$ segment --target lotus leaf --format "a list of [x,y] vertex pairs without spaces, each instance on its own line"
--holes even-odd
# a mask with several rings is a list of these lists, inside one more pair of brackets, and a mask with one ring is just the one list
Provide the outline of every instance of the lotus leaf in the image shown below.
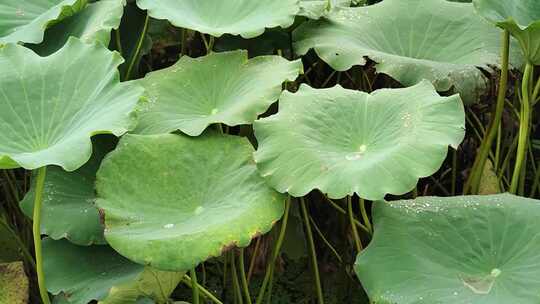
[[489,0],[474,0],[473,2],[478,13],[487,19],[495,23],[500,27],[507,30],[518,40],[527,60],[536,65],[540,65],[540,1],[536,0],[515,0],[511,1]]
[[199,135],[212,123],[224,123],[231,126],[242,124],[250,124],[272,104],[280,95],[283,81],[294,81],[302,70],[302,64],[300,60],[292,62],[278,56],[261,56],[248,60],[247,51],[235,51],[233,52],[215,53],[194,59],[186,56],[182,57],[174,66],[147,75],[140,83],[147,90],[146,94],[149,100],[140,116],[139,124],[136,129],[135,133],[150,134],[168,133],[179,129],[186,134],[193,136]]
[[413,87],[401,89],[381,89],[370,94],[346,89],[339,86],[327,89],[315,89],[303,84],[297,93],[284,92],[280,99],[280,108],[277,114],[254,122],[254,129],[259,145],[255,158],[259,171],[269,184],[281,193],[287,192],[293,196],[303,196],[315,189],[319,189],[333,199],[356,193],[363,198],[371,200],[381,199],[387,194],[403,194],[413,189],[419,178],[431,175],[436,172],[446,157],[448,146],[457,147],[464,137],[464,110],[459,96],[440,97],[428,81],[423,81]]
[[144,298],[149,300],[156,299],[158,303],[169,303],[169,297],[181,280],[185,272],[167,272],[155,270],[147,267],[143,273],[134,281],[130,282],[111,288],[109,296],[104,300],[99,302],[99,304],[128,304],[137,303],[138,299]]
[[442,198],[434,197],[423,197],[419,199],[375,204],[374,211],[375,234],[371,243],[366,250],[359,254],[355,267],[357,274],[368,293],[373,303],[417,304],[422,303],[459,304],[504,304],[509,303],[532,304],[538,303],[540,267],[540,233],[540,201],[507,194],[484,196],[469,196]]
[[[92,158],[84,166],[73,172],[67,172],[57,167],[51,167],[48,171],[46,176],[42,206],[41,233],[47,235],[56,240],[65,238],[74,243],[80,245],[105,244],[103,233],[103,228],[100,222],[98,210],[94,205],[95,197],[94,185],[96,173],[105,154],[112,150],[114,146],[111,138],[95,137],[94,141]],[[35,191],[35,184],[32,184],[31,189],[21,202],[21,208],[27,216],[32,217]]]
[[342,6],[347,7],[351,5],[351,0],[300,0],[300,12],[297,14],[303,16],[313,19],[318,19],[325,15],[329,11],[333,8],[337,6]]
[[122,61],[121,57],[116,53],[111,52],[97,42],[91,46],[75,38],[70,38],[66,45],[57,52],[47,57],[40,57],[30,50],[20,45],[8,44],[0,48],[0,127],[0,168],[21,167],[28,169],[34,169],[49,165],[57,165],[68,171],[72,171],[82,166],[90,157],[92,149],[90,137],[97,134],[110,133],[120,136],[133,126],[134,118],[131,114],[143,92],[142,88],[132,83],[119,83],[117,67]]
[[376,62],[375,68],[380,73],[389,75],[405,86],[411,86],[423,79],[431,81],[438,91],[459,93],[466,104],[476,102],[486,91],[488,80],[481,70],[492,71],[490,67],[500,64],[501,31],[476,16],[471,3],[458,3],[441,0],[385,0],[377,4],[364,7],[336,8],[327,14],[325,18],[305,23],[294,31],[295,50],[302,56],[312,47],[324,61],[338,71],[344,71],[355,65],[365,65],[368,58]]
[[22,262],[15,262],[11,263],[0,263],[0,303],[5,304],[27,304],[29,296],[29,282],[24,270],[24,266]]
[[280,27],[285,28],[293,24],[295,15],[299,10],[298,0],[229,0],[225,1],[205,0],[185,0],[181,1],[171,0],[137,0],[138,6],[148,11],[150,16],[157,19],[166,19],[176,26],[193,30],[219,37],[224,34],[240,35],[245,38],[252,38],[261,35],[266,28]]
[[93,300],[101,300],[107,297],[113,287],[135,281],[144,271],[144,266],[132,262],[118,254],[108,246],[77,246],[65,240],[56,241],[46,237],[43,242],[44,269],[47,279],[47,288],[53,295],[66,295],[68,303],[85,304]]
[[61,20],[74,14],[85,6],[87,0],[0,0],[0,44],[21,42],[32,43],[40,43],[43,39],[45,29],[51,25]]
[[79,38],[84,42],[91,43],[95,41],[100,41],[103,45],[108,46],[110,39],[112,29],[117,29],[120,23],[124,8],[125,0],[101,0],[101,1],[89,4],[82,10],[71,17],[63,20],[48,29],[45,33],[44,41],[40,44],[32,47],[37,53],[43,56],[49,55],[60,49],[67,41],[72,36]]
[[210,257],[219,256],[226,250],[234,246],[246,247],[253,237],[270,230],[274,222],[280,219],[284,211],[284,197],[267,186],[258,173],[252,158],[252,148],[247,139],[235,136],[206,133],[199,137],[172,134],[152,135],[127,135],[122,138],[117,148],[104,161],[97,175],[98,207],[102,208],[105,216],[105,237],[109,244],[116,250],[133,261],[163,270],[182,271],[190,269]]

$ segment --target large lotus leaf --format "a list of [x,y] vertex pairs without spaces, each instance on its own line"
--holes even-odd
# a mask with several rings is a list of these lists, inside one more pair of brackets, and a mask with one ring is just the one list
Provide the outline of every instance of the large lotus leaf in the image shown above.
[[519,42],[527,60],[536,65],[540,65],[540,1],[536,0],[514,0],[510,1],[492,0],[474,0],[475,7],[479,14],[483,16],[487,19],[495,23],[500,27],[509,31]]
[[71,36],[79,38],[83,41],[89,43],[96,41],[100,41],[103,45],[108,46],[110,39],[112,29],[117,29],[120,23],[124,8],[125,0],[102,0],[97,2],[88,4],[85,8],[73,16],[65,19],[51,27],[46,31],[44,41],[40,44],[32,47],[39,55],[46,56],[51,54],[62,48]]
[[140,115],[139,122],[135,132],[143,134],[151,134],[168,133],[179,129],[185,133],[192,136],[200,135],[211,123],[224,123],[231,126],[242,124],[250,124],[272,104],[280,95],[283,81],[294,81],[302,70],[302,64],[300,60],[291,62],[279,56],[261,56],[248,60],[247,51],[232,51],[234,52],[216,53],[194,59],[184,55],[173,67],[151,73],[138,83],[145,87],[149,101]]
[[[52,167],[47,171],[43,195],[41,223],[41,233],[47,235],[56,240],[65,238],[78,245],[105,244],[103,233],[103,227],[100,222],[98,209],[94,206],[95,196],[94,186],[96,173],[105,154],[112,150],[114,146],[112,138],[95,137],[94,141],[92,158],[83,166],[74,172],[67,172],[58,167]],[[27,216],[32,217],[35,192],[35,187],[33,183],[30,190],[21,202],[21,208]]]
[[328,12],[335,7],[340,6],[347,7],[351,5],[351,0],[300,0],[299,5],[300,3],[300,10],[298,15],[307,17],[313,19],[318,19],[325,15]]
[[22,262],[15,262],[11,263],[0,263],[0,303],[5,304],[27,304],[29,296],[29,282],[24,270],[24,266]]
[[373,303],[414,304],[428,303],[447,304],[505,304],[509,303],[534,304],[539,302],[540,250],[540,201],[505,194],[482,196],[466,196],[445,198],[425,197],[414,200],[375,204],[374,214],[375,230],[374,238],[366,250],[359,254],[355,267],[357,274],[368,293]]
[[285,28],[293,24],[295,16],[299,9],[298,0],[229,0],[225,1],[205,0],[137,0],[137,5],[143,9],[147,10],[150,16],[157,19],[166,19],[176,26],[191,29],[218,37],[224,34],[240,35],[245,38],[253,38],[263,33],[266,28],[280,27]]
[[376,62],[376,70],[392,77],[405,86],[411,86],[423,79],[431,81],[438,91],[451,91],[460,94],[465,103],[475,102],[486,91],[488,80],[479,68],[489,71],[500,62],[500,51],[501,31],[477,16],[471,3],[456,3],[443,0],[385,0],[377,4],[364,7],[336,8],[327,14],[325,18],[308,22],[301,26],[293,33],[296,51],[302,55],[313,47],[321,58],[336,70],[343,71],[355,65],[365,65],[368,58]]
[[257,172],[252,156],[252,148],[246,138],[208,133],[198,137],[172,134],[154,135],[127,135],[122,138],[117,148],[104,161],[97,175],[98,207],[103,209],[105,216],[105,237],[109,244],[118,252],[136,262],[164,270],[179,271],[190,269],[210,257],[217,256],[232,246],[246,247],[253,237],[270,230],[273,223],[280,219],[284,210],[284,197],[267,186]]
[[284,92],[280,99],[279,112],[275,115],[254,122],[255,135],[259,143],[255,158],[259,171],[269,184],[280,192],[287,192],[293,196],[302,196],[317,188],[332,198],[341,198],[354,193],[365,199],[376,200],[381,199],[387,194],[402,194],[410,191],[421,177],[428,176],[436,172],[446,157],[448,146],[457,147],[464,137],[464,110],[459,96],[440,97],[428,81],[424,81],[412,87],[401,89],[382,89],[371,94],[345,89],[339,86],[327,89],[315,89],[303,84],[297,93]]
[[110,133],[118,136],[124,133],[133,126],[134,118],[131,114],[144,90],[134,83],[119,83],[117,67],[122,61],[121,57],[116,53],[111,52],[99,43],[90,45],[71,37],[68,42],[62,49],[48,57],[41,57],[23,46],[10,44],[0,47],[0,127],[0,168],[20,166],[30,170],[47,165],[58,165],[71,172],[83,165],[90,157],[92,148],[90,137],[97,134]]
[[43,40],[44,31],[50,25],[74,14],[85,6],[87,0],[0,0],[0,44],[16,42],[39,43]]
[[134,281],[144,272],[144,266],[132,262],[118,254],[108,246],[77,246],[65,240],[56,241],[46,237],[43,241],[43,256],[44,270],[47,281],[47,289],[53,294],[67,297],[68,303],[85,304],[93,300],[100,300],[108,297],[112,287]]

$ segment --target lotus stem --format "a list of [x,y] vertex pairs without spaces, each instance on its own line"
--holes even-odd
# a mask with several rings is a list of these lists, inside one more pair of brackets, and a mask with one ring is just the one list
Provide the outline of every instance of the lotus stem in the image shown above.
[[[373,232],[373,229],[369,218],[366,210],[365,201],[364,199],[360,198],[360,208],[362,217],[365,224],[371,233]],[[415,189],[417,189],[416,186]]]
[[252,256],[250,260],[250,263],[247,277],[248,285],[251,278],[251,274],[252,275],[255,263],[255,260],[259,250],[261,241],[261,237],[258,237],[256,241],[254,250],[253,251]]
[[[315,281],[315,285],[317,294],[318,304],[324,304],[324,299],[321,284],[318,265],[317,256],[312,232],[307,209],[305,203],[304,198],[300,198],[300,203],[302,214],[304,220],[306,236],[307,236],[310,249],[310,253],[314,275]],[[354,224],[352,226],[356,228]]]
[[515,167],[514,168],[511,184],[509,193],[516,194],[519,183],[521,172],[526,155],[530,120],[530,97],[529,84],[533,70],[533,66],[531,63],[527,63],[524,73],[522,83],[522,98],[521,103],[520,124],[518,144]]
[[[345,215],[347,214],[347,211],[330,199],[325,195],[323,195],[333,208],[334,208],[339,212]],[[361,223],[353,217],[353,222],[359,227],[366,232],[371,235],[371,233],[368,228]]]
[[124,80],[129,80],[131,76],[131,74],[135,65],[135,63],[139,57],[142,47],[142,45],[148,29],[149,17],[148,13],[146,13],[144,24],[141,33],[137,42],[136,48],[134,53],[129,63],[129,65],[125,75]]
[[184,275],[183,280],[183,282],[189,285],[192,289],[196,286],[198,290],[203,294],[203,296],[209,299],[216,304],[223,304],[223,302],[222,302],[218,299],[211,293],[203,287],[195,282],[195,285],[193,285],[193,281],[188,275]]
[[256,300],[256,304],[261,304],[265,293],[266,288],[268,284],[273,271],[274,266],[279,254],[285,236],[286,228],[288,222],[290,205],[292,197],[288,196],[285,203],[285,209],[283,219],[281,225],[280,232],[274,248],[272,254],[271,258],[268,264],[263,282],[260,289]]
[[242,295],[242,293],[240,289],[240,285],[238,277],[238,274],[236,266],[236,261],[235,252],[231,250],[230,255],[230,260],[232,276],[233,285],[234,293],[234,302],[236,303],[243,304]]
[[537,103],[539,98],[540,98],[539,93],[540,95],[540,77],[539,77],[536,83],[531,100],[533,104],[533,105]]
[[251,298],[249,291],[249,287],[245,271],[245,265],[244,248],[240,248],[239,261],[239,269],[241,276],[241,280],[243,287],[244,294],[246,301],[246,303],[250,304],[252,303]]
[[508,78],[509,60],[510,34],[506,29],[503,33],[502,58],[501,70],[495,114],[492,119],[489,125],[485,136],[479,148],[479,151],[473,165],[470,175],[465,184],[463,192],[465,194],[477,194],[478,192],[480,181],[486,161],[494,140],[496,138],[504,109]]
[[362,246],[355,223],[354,222],[354,214],[352,208],[352,198],[351,196],[347,196],[347,202],[349,219],[351,227],[356,249],[358,253],[362,250]]
[[46,287],[45,279],[43,269],[42,247],[40,230],[41,224],[41,209],[43,198],[44,185],[45,181],[46,173],[46,166],[45,166],[38,169],[37,177],[36,182],[36,188],[34,201],[33,218],[33,235],[35,252],[36,270],[37,276],[40,295],[43,303],[46,304],[50,304],[50,301]]
[[193,304],[198,304],[200,303],[199,294],[199,288],[196,287],[198,287],[196,269],[194,268],[193,267],[190,271],[191,280],[192,284],[192,300]]

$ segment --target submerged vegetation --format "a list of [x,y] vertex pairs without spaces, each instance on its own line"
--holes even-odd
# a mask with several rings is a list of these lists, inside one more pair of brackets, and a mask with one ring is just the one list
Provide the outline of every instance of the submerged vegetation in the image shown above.
[[431,0],[182,0],[0,0],[0,303],[116,304],[217,303],[251,304],[274,303],[488,304],[509,303],[532,304],[540,303],[540,223],[540,144],[535,109],[540,97],[540,2],[536,0],[483,0],[463,1]]

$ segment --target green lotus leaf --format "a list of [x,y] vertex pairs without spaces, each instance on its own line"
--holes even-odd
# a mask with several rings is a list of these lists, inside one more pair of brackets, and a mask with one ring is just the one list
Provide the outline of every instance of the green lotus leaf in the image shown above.
[[234,246],[246,247],[253,237],[270,230],[274,222],[280,219],[284,211],[284,197],[267,186],[258,173],[252,159],[252,148],[247,139],[234,136],[207,133],[199,137],[172,134],[152,135],[127,135],[122,138],[117,148],[106,157],[97,175],[98,207],[103,209],[105,217],[105,237],[109,244],[116,250],[133,261],[163,270],[182,271],[192,268],[210,257],[219,256],[226,250]]
[[540,65],[540,1],[536,0],[515,0],[511,1],[489,0],[474,0],[473,3],[478,13],[487,19],[495,23],[500,27],[507,30],[518,40],[527,60],[536,65]]
[[84,42],[91,43],[98,41],[107,47],[110,41],[111,33],[111,29],[117,29],[120,23],[124,8],[125,0],[102,0],[100,1],[88,4],[85,8],[74,15],[61,21],[48,29],[45,33],[44,41],[40,44],[32,47],[32,49],[42,56],[46,56],[51,54],[62,48],[62,47],[71,36],[77,37]]
[[181,1],[171,0],[137,0],[137,5],[143,9],[147,10],[150,16],[157,19],[167,19],[175,26],[194,30],[214,36],[219,37],[224,34],[240,35],[245,38],[252,38],[260,35],[268,28],[278,27],[286,28],[292,25],[296,14],[299,10],[298,0],[229,0],[225,1],[205,0],[185,0]]
[[175,65],[166,69],[150,73],[139,83],[146,88],[146,94],[149,100],[140,116],[135,133],[146,134],[168,133],[179,129],[186,134],[193,136],[199,135],[212,123],[222,123],[232,126],[243,124],[250,124],[272,104],[280,95],[283,81],[294,81],[302,70],[302,64],[300,60],[290,62],[279,56],[264,56],[248,59],[247,51],[232,51],[234,52],[215,53],[194,59],[184,55]]
[[27,304],[29,297],[29,282],[24,270],[24,266],[22,262],[15,262],[11,263],[0,263],[0,303],[5,304]]
[[87,0],[2,0],[0,3],[0,44],[21,42],[32,43],[40,43],[43,39],[45,29],[55,23],[74,14],[86,5]]
[[504,304],[508,303],[535,304],[539,301],[540,277],[540,233],[540,201],[506,194],[484,196],[467,196],[443,198],[423,197],[416,200],[400,201],[387,203],[381,202],[374,205],[375,234],[368,248],[358,255],[355,267],[356,272],[373,303],[414,304],[426,303],[449,304]]
[[54,240],[47,238],[42,241],[43,245],[43,263],[45,275],[47,279],[47,289],[54,295],[66,296],[68,303],[85,304],[93,300],[101,300],[107,297],[113,287],[135,281],[144,271],[144,266],[132,262],[118,254],[108,246],[77,246],[65,240]]
[[[94,206],[95,196],[94,186],[96,173],[104,156],[114,148],[114,141],[109,138],[95,137],[92,157],[84,166],[73,172],[67,172],[58,167],[49,168],[46,176],[43,196],[41,222],[41,233],[47,235],[56,240],[64,238],[78,245],[105,244],[103,233],[103,227],[100,222],[98,209]],[[35,187],[33,183],[30,190],[21,202],[21,208],[27,216],[32,217],[35,193]]]
[[302,56],[312,47],[320,57],[333,68],[339,71],[344,71],[355,65],[365,65],[368,58],[376,62],[375,68],[377,72],[389,75],[405,86],[411,86],[423,79],[431,81],[439,92],[459,93],[466,104],[476,102],[486,91],[488,80],[481,70],[492,71],[490,67],[500,64],[501,31],[476,16],[471,3],[456,3],[443,0],[385,0],[380,3],[364,7],[336,8],[327,14],[325,18],[307,22],[293,32],[294,48]]
[[325,15],[329,11],[333,8],[337,6],[349,7],[351,3],[351,0],[300,0],[300,10],[298,15],[307,17],[313,19],[318,19]]
[[335,200],[355,193],[365,199],[380,200],[387,194],[403,194],[413,189],[419,178],[429,176],[438,170],[447,155],[448,146],[457,147],[464,138],[464,110],[459,96],[440,97],[428,81],[424,81],[412,87],[401,89],[381,89],[370,94],[346,89],[339,86],[327,89],[315,89],[303,84],[297,93],[284,92],[280,99],[280,108],[277,114],[254,122],[254,130],[259,146],[254,156],[260,173],[277,191],[300,197],[317,188]]
[[48,57],[41,57],[23,46],[12,44],[8,44],[0,48],[0,127],[0,168],[12,167],[16,164],[26,169],[34,169],[47,165],[58,165],[68,171],[72,171],[82,166],[90,157],[92,148],[90,137],[97,134],[110,133],[120,136],[133,126],[135,118],[131,114],[144,90],[134,83],[119,83],[117,66],[123,61],[118,54],[109,51],[99,43],[90,45],[71,37],[68,42],[62,49]]
[[151,300],[156,299],[158,303],[168,303],[169,297],[181,280],[185,272],[170,272],[160,271],[149,268],[145,268],[145,271],[134,281],[123,284],[112,288],[107,298],[102,301],[99,301],[99,304],[129,304],[138,303],[138,299],[143,298]]

